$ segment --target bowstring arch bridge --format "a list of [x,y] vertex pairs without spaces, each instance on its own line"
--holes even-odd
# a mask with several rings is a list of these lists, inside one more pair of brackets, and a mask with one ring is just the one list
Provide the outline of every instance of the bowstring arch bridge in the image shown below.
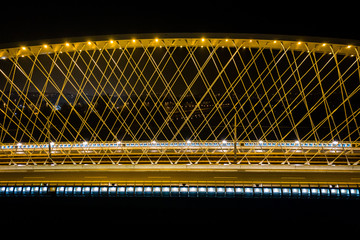
[[67,41],[51,40],[26,44],[10,44],[0,49],[0,165],[114,164],[165,164],[264,165],[341,165],[356,166],[360,159],[359,139],[360,87],[359,47],[357,43],[336,39],[324,40],[315,38],[263,35],[223,34],[169,34],[157,35],[146,34],[137,36],[124,35],[108,37],[78,38]]

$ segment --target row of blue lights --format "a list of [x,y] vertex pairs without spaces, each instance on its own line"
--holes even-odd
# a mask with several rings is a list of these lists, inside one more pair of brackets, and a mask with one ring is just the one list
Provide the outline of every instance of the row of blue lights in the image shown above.
[[51,189],[47,186],[2,186],[0,189],[0,197],[11,197],[50,196],[54,195],[58,197],[204,197],[251,198],[282,198],[305,199],[360,199],[360,188],[344,188],[322,187],[242,187],[238,186],[234,187],[228,186],[58,186]]
[[47,196],[49,192],[49,190],[47,186],[1,186],[0,189],[0,197],[5,196],[24,196],[22,197],[29,196]]

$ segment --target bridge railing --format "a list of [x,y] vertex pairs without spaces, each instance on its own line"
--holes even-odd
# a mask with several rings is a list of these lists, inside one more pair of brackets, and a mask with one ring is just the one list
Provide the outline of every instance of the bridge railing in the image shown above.
[[79,164],[91,163],[96,164],[104,163],[111,164],[140,164],[144,163],[149,164],[165,163],[170,164],[193,164],[203,163],[212,164],[233,163],[237,164],[250,163],[312,164],[323,164],[327,165],[338,164],[355,165],[359,164],[360,154],[359,142],[346,142],[330,141],[326,142],[304,141],[239,141],[235,143],[231,141],[226,141],[158,141],[94,142],[72,142],[44,143],[38,144],[32,143],[0,144],[0,164],[5,165],[10,164],[62,164],[66,163]]
[[278,199],[282,198],[289,199],[360,199],[360,192],[359,187],[334,187],[330,186],[322,187],[280,187],[266,186],[262,187],[258,186],[195,186],[177,186],[173,185],[159,186],[154,186],[150,185],[144,186],[135,185],[113,186],[102,186],[97,186],[0,186],[0,197],[90,197],[118,197],[122,198],[127,197],[167,197],[176,198],[180,197],[193,198],[273,198]]

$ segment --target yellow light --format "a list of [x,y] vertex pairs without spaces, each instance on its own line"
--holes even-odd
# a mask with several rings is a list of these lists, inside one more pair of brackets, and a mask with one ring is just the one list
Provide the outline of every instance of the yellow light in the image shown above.
[[302,43],[300,41],[296,44],[300,45]]
[[26,46],[25,48],[23,45],[22,50],[26,50]]
[[48,45],[44,44],[43,46],[44,48],[48,48]]
[[158,42],[158,39],[156,37],[155,42]]
[[276,39],[274,42],[275,43],[277,43]]
[[90,45],[91,45],[91,41],[88,41],[87,44]]
[[347,48],[351,48],[351,45],[348,45]]
[[322,46],[326,46],[326,43],[323,43]]
[[70,46],[70,45],[67,41],[65,44],[66,46]]
[[110,43],[113,44],[115,42],[112,40],[110,40]]
[[202,42],[206,41],[204,40],[206,39],[202,38]]
[[134,39],[131,41],[134,43],[137,41]]

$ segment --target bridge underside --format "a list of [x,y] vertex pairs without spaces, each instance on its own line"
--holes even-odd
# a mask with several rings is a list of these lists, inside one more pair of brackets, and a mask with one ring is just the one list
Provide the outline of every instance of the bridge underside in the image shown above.
[[355,185],[360,184],[360,168],[357,166],[315,166],[293,165],[198,165],[145,165],[86,165],[68,165],[46,166],[23,166],[1,167],[1,176],[0,183],[5,184],[50,184],[54,185],[65,184],[75,184],[80,185],[93,184],[110,185],[114,184],[161,185],[172,184],[176,185],[187,184],[210,185],[241,185],[246,184],[250,185],[254,184],[277,185]]
[[360,169],[356,166],[343,166],[339,167],[327,166],[318,166],[272,165],[268,166],[252,165],[172,165],[123,165],[119,166],[109,165],[80,165],[76,167],[68,165],[60,166],[17,166],[1,168],[0,191],[0,197],[47,197],[51,196],[58,197],[194,197],[269,198],[322,199],[326,198],[339,199],[360,199]]

